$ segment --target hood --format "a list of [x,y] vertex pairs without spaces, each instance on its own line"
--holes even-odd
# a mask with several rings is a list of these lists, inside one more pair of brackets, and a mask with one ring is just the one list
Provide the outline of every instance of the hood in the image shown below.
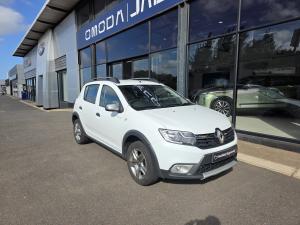
[[197,105],[192,105],[190,106],[186,106],[166,108],[152,110],[148,110],[142,111],[146,117],[150,120],[155,120],[155,122],[161,124],[162,128],[173,130],[188,131],[192,132],[195,134],[199,134],[214,133],[216,128],[224,130],[232,126],[228,118],[222,114],[208,108]]

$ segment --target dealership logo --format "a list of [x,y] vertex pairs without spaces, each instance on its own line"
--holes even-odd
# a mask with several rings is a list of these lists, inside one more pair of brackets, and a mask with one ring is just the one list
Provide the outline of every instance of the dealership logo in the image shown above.
[[[128,1],[128,3],[126,3],[126,7],[118,9],[116,12],[109,15],[105,18],[104,18],[99,22],[91,27],[85,30],[85,40],[88,41],[92,38],[94,38],[106,32],[107,31],[115,28],[126,22],[130,22],[130,20],[144,13],[148,10],[154,7],[156,7],[160,4],[168,0],[136,0],[135,2],[135,6],[132,8]],[[131,7],[131,12],[130,10]]]
[[31,60],[31,58],[27,58],[29,57],[25,58],[24,59],[24,68],[27,68],[31,66],[32,65]]
[[40,57],[41,56],[44,54],[45,48],[45,43],[43,42],[39,45],[38,49],[38,53]]
[[224,134],[220,129],[216,128],[215,132],[215,136],[219,141],[220,144],[223,144],[225,140],[225,135]]

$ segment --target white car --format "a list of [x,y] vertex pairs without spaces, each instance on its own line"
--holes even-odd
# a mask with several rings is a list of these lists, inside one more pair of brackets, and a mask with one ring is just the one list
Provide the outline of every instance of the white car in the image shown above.
[[74,126],[74,136],[77,144],[84,144],[91,140],[98,142],[119,155],[127,161],[129,171],[134,180],[141,185],[149,185],[155,183],[159,178],[166,179],[203,179],[218,174],[231,168],[236,164],[237,148],[237,136],[228,119],[222,114],[207,108],[194,104],[163,84],[150,80],[141,79],[137,80],[118,80],[114,78],[107,78],[85,84],[75,103],[72,119]]

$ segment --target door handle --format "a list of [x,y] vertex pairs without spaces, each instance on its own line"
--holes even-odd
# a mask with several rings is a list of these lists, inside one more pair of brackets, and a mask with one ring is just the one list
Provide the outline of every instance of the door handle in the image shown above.
[[82,110],[82,108],[83,107],[79,106],[79,109]]
[[96,116],[99,117],[100,117],[100,113],[96,113]]

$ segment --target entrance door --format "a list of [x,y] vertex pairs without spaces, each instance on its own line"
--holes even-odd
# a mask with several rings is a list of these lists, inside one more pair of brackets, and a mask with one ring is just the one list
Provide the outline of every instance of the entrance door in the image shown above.
[[67,108],[68,106],[68,101],[67,103],[68,98],[67,85],[67,72],[66,70],[62,70],[57,72],[58,88],[59,108]]

